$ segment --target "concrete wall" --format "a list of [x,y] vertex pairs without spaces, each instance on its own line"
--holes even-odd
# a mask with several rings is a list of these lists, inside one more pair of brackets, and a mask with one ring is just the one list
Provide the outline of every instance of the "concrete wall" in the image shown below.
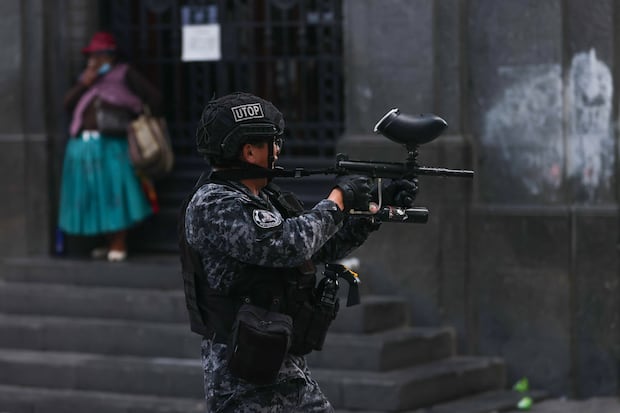
[[373,290],[400,294],[410,299],[412,321],[417,325],[451,324],[458,328],[461,352],[503,356],[508,363],[509,382],[527,375],[534,385],[561,395],[580,396],[618,392],[618,359],[620,355],[617,241],[617,99],[613,91],[619,74],[613,47],[617,38],[618,11],[612,0],[590,2],[583,0],[414,0],[345,0],[345,53],[347,72],[347,131],[338,148],[354,157],[404,159],[405,153],[393,143],[371,134],[372,126],[389,108],[398,107],[405,113],[433,112],[448,120],[447,135],[421,148],[424,165],[476,169],[474,183],[453,179],[421,178],[420,205],[430,206],[430,222],[425,226],[385,225],[358,253],[363,266]]
[[0,14],[3,23],[0,27],[3,44],[0,48],[0,79],[3,98],[0,102],[0,176],[3,199],[0,227],[0,256],[18,256],[47,254],[53,249],[53,226],[56,221],[60,174],[65,143],[67,118],[60,99],[85,62],[78,52],[97,27],[97,3],[84,0],[9,0],[0,2]]
[[0,101],[0,113],[2,128],[0,135],[0,175],[3,205],[0,223],[0,250],[3,255],[21,255],[46,251],[48,245],[47,158],[45,131],[45,119],[44,78],[40,68],[44,66],[43,45],[43,18],[41,1],[30,0],[26,1],[8,0],[0,3],[0,15],[3,23],[0,27],[3,46],[0,50],[0,80],[3,97]]
[[[347,76],[345,80],[346,110],[346,134],[339,143],[339,150],[349,154],[352,158],[403,161],[407,155],[404,148],[372,132],[374,125],[386,111],[397,106],[405,114],[433,112],[441,115],[449,124],[445,136],[420,148],[421,165],[461,168],[471,167],[471,156],[466,137],[462,134],[463,108],[461,101],[463,95],[462,24],[464,9],[461,1],[439,2],[428,0],[406,1],[377,1],[345,1],[345,60]],[[361,257],[373,256],[371,260],[363,260],[363,264],[371,278],[367,280],[377,292],[398,293],[410,298],[413,322],[418,325],[436,325],[447,319],[459,329],[463,347],[467,347],[466,326],[470,306],[466,302],[468,283],[466,231],[472,184],[468,180],[421,177],[418,204],[430,208],[430,219],[427,225],[403,225],[387,224],[357,253]],[[381,79],[378,83],[367,79]]]
[[472,249],[471,268],[479,352],[504,355],[513,376],[526,375],[557,393],[574,395],[615,394],[618,388],[618,303],[616,154],[614,76],[615,9],[612,1],[507,1],[478,0],[468,2],[468,60],[471,86],[467,105],[477,154],[478,188],[471,237]]

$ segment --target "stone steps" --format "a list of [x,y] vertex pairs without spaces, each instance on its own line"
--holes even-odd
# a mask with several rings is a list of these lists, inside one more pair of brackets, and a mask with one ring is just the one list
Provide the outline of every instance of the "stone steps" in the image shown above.
[[336,318],[332,323],[329,332],[363,334],[371,333],[404,327],[408,324],[407,302],[401,298],[393,296],[364,295],[359,305],[348,307],[345,306],[346,299],[340,299],[340,309]]
[[[202,400],[119,394],[107,392],[100,392],[21,387],[0,385],[0,405],[3,411],[14,413],[57,413],[61,412],[84,413],[202,413],[206,410]],[[414,410],[406,413],[482,413],[514,411],[514,407],[522,396],[518,393],[510,391],[497,391],[469,397],[456,401]],[[544,392],[531,392],[530,396],[535,400],[541,400],[547,397]],[[352,411],[339,409],[335,413],[359,413],[359,410]],[[380,411],[374,411],[364,410],[364,413],[383,413]]]
[[[202,398],[202,372],[199,359],[154,358],[78,353],[1,349],[0,354],[0,384],[4,385],[147,395],[167,397]],[[503,387],[504,366],[501,360],[482,358],[455,357],[417,366],[382,372],[324,369],[313,368],[313,374],[335,408],[398,411],[429,405],[444,400]]]
[[124,288],[139,288],[169,290],[183,290],[183,285],[178,255],[132,255],[129,261],[121,263],[110,263],[106,261],[101,261],[55,258],[48,257],[8,258],[0,260],[0,279],[8,282],[33,283]]
[[[4,314],[0,313],[0,348],[32,350],[93,353],[111,355],[130,355],[151,357],[197,358],[199,353],[200,338],[189,331],[186,324],[140,322],[123,320]],[[367,335],[329,332],[323,351],[310,354],[308,359],[313,366],[363,370],[384,371],[406,364],[412,365],[453,355],[453,332],[449,329],[403,328]]]
[[[187,323],[188,318],[182,290],[158,290],[142,288],[130,288],[53,284],[45,284],[37,282],[9,282],[0,280],[0,313],[13,314],[40,314],[81,318],[102,318],[147,321],[169,323]],[[406,324],[405,301],[395,297],[367,296],[360,305],[348,308],[343,305],[338,317],[332,324],[332,332],[366,333],[401,327]]]
[[[481,393],[471,396],[464,397],[451,401],[413,410],[403,411],[403,413],[487,413],[514,412],[518,403],[524,394],[509,390],[498,390]],[[548,396],[547,393],[542,391],[532,391],[527,394],[535,401],[545,400]],[[338,409],[335,413],[348,413],[361,412],[358,410],[348,410]],[[374,411],[364,410],[364,413],[382,413],[385,411]],[[560,409],[556,412],[560,413]]]
[[[41,258],[0,261],[0,412],[9,411],[13,413],[108,412],[114,413],[204,411],[199,342],[200,338],[189,331],[177,257],[167,256],[137,256],[130,261],[116,265],[103,262]],[[336,409],[362,411],[407,411],[502,388],[504,384],[504,368],[502,360],[455,356],[455,331],[451,328],[414,328],[409,325],[407,301],[398,297],[372,295],[362,294],[362,304],[346,308],[342,300],[340,314],[333,323],[322,351],[308,355],[309,366]]]
[[93,287],[53,284],[10,282],[0,282],[0,312],[15,314],[39,314],[76,317],[81,318],[102,318],[164,322],[176,322],[181,323],[187,321],[187,315],[182,291],[178,290],[169,291],[104,287]]
[[[486,392],[448,402],[435,405],[431,407],[418,409],[406,413],[477,413],[506,412],[515,410],[518,403],[524,396],[522,393],[510,390],[500,390],[496,391]],[[543,400],[548,397],[547,393],[543,391],[531,391],[526,394],[535,401]]]
[[313,374],[335,408],[350,409],[376,410],[394,412],[426,406],[480,392],[502,389],[505,385],[505,367],[501,359],[477,357],[454,357],[411,367],[407,367],[386,372],[378,372],[342,370],[329,370],[313,369]]
[[0,411],[10,413],[205,413],[205,404],[203,400],[124,394],[67,389],[55,389],[0,385]]
[[202,382],[202,371],[199,356],[193,359],[136,357],[128,356],[109,356],[98,354],[0,349],[0,384],[18,386],[113,392],[114,393],[137,394],[200,399],[203,395]]
[[50,316],[5,314],[0,313],[0,348],[49,351],[93,353],[107,355],[122,355],[152,357],[190,358],[197,359],[200,355],[200,337],[190,332],[186,324],[142,322],[126,320],[91,318],[58,317]]
[[328,333],[324,347],[322,351],[310,353],[307,357],[308,363],[312,367],[340,369],[363,370],[380,372],[400,368],[398,367],[416,365],[453,356],[454,352],[454,331],[449,328],[418,328],[404,327],[371,334],[340,334],[332,331]]

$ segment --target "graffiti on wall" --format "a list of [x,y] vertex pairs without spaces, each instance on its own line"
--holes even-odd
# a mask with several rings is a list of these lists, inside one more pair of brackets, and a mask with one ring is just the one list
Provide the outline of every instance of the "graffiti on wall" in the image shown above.
[[594,50],[577,54],[573,58],[564,84],[560,65],[533,65],[525,67],[505,67],[499,69],[500,83],[508,85],[485,115],[481,141],[486,152],[499,159],[509,175],[520,183],[533,196],[543,196],[551,200],[559,197],[558,190],[565,181],[574,182],[580,189],[582,201],[593,200],[601,187],[608,187],[614,172],[614,150],[611,120],[613,85],[609,68],[597,58]]
[[529,193],[537,195],[557,189],[561,183],[561,174],[563,158],[562,129],[562,78],[560,65],[533,65],[525,67],[501,67],[499,73],[501,84],[511,85],[504,89],[500,98],[485,115],[482,142],[486,150],[499,160],[507,175],[519,180]]
[[584,53],[580,53],[573,57],[568,79],[567,95],[568,119],[569,123],[568,136],[567,172],[568,176],[580,183],[588,200],[593,200],[596,191],[599,187],[608,185],[613,175],[614,147],[611,119],[613,86],[611,72],[605,64],[596,58],[595,50]]

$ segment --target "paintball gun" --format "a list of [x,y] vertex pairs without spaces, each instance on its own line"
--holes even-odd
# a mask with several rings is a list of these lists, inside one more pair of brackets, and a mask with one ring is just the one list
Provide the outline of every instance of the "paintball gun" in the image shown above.
[[374,133],[379,133],[391,140],[406,147],[408,154],[405,162],[385,162],[354,160],[350,160],[347,155],[341,154],[337,155],[335,166],[330,168],[318,170],[307,170],[299,167],[292,170],[280,170],[277,176],[286,177],[301,177],[320,174],[350,175],[348,174],[363,175],[377,179],[378,195],[378,203],[372,211],[349,211],[353,214],[373,215],[379,221],[410,223],[427,223],[429,211],[426,207],[414,207],[406,208],[390,206],[382,206],[382,191],[381,178],[414,180],[421,175],[473,178],[474,172],[470,170],[458,170],[442,168],[426,167],[418,165],[417,159],[419,146],[435,140],[447,127],[447,122],[438,116],[431,114],[423,114],[416,116],[412,116],[400,113],[399,109],[395,108],[387,112],[377,123],[374,128]]

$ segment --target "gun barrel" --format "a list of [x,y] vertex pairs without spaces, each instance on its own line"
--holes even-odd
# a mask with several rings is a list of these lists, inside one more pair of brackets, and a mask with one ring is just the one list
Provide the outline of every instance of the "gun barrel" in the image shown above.
[[355,160],[337,160],[336,165],[336,172],[367,175],[376,178],[391,178],[395,179],[404,178],[412,178],[418,175],[461,177],[473,178],[474,172],[470,170],[458,170],[443,168],[421,167],[413,167],[406,163],[386,162],[361,161]]
[[420,175],[441,176],[459,177],[474,178],[474,171],[468,170],[458,170],[443,168],[419,167],[416,168],[416,173]]
[[416,174],[413,169],[409,170],[404,163],[379,162],[350,160],[337,160],[336,165],[336,172],[366,175],[375,178],[393,178],[395,179],[408,177],[412,177]]

